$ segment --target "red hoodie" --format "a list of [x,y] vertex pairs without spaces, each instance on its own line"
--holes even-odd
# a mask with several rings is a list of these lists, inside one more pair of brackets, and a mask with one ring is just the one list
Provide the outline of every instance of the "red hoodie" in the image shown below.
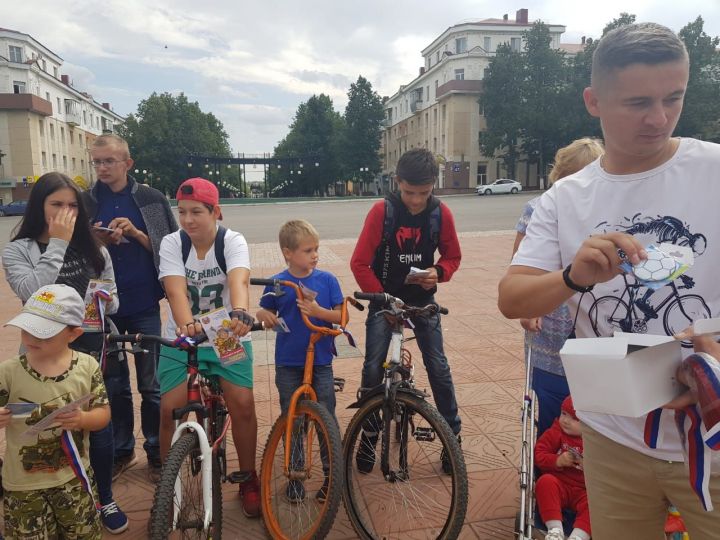
[[[431,196],[426,210],[415,216],[411,216],[397,195],[391,194],[388,198],[396,207],[395,229],[390,236],[394,239],[399,229],[413,231],[405,235],[426,246],[428,240],[423,236],[428,232],[429,214],[433,207],[439,205],[441,209],[438,249],[441,256],[436,263],[432,253],[422,256],[422,260],[415,259],[410,263],[403,249],[396,250],[390,262],[391,281],[400,285],[384,291],[380,278],[372,268],[379,247],[383,242],[383,228],[385,213],[385,201],[377,201],[369,211],[352,256],[350,265],[356,281],[363,292],[385,292],[401,297],[405,302],[423,304],[435,291],[426,291],[416,285],[401,285],[412,265],[421,268],[438,267],[439,282],[448,282],[460,265],[461,253],[452,213],[447,206]],[[410,245],[415,256],[416,245]]]
[[572,436],[565,433],[556,419],[550,428],[545,431],[536,443],[535,450],[535,463],[542,473],[552,474],[568,484],[573,486],[585,488],[585,483],[583,471],[573,467],[556,468],[556,461],[559,455],[566,451],[573,450],[581,456],[583,455],[583,444],[581,436]]

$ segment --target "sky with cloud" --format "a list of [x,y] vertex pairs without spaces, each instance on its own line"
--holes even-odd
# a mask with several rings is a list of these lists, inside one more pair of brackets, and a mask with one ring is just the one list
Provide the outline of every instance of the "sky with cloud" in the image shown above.
[[720,2],[716,0],[685,0],[676,3],[665,0],[605,0],[601,2],[572,2],[565,0],[484,1],[458,0],[447,2],[366,0],[358,3],[341,0],[270,0],[260,1],[132,0],[34,0],[23,2],[4,2],[0,10],[1,27],[28,33],[65,60],[62,72],[70,75],[76,88],[91,93],[98,102],[110,102],[115,111],[123,115],[136,111],[138,102],[155,92],[182,92],[224,123],[234,152],[256,153],[270,152],[287,131],[298,105],[314,94],[324,93],[332,97],[336,110],[344,112],[349,84],[363,74],[381,95],[393,95],[401,85],[413,79],[423,62],[419,52],[448,27],[463,21],[514,15],[517,9],[529,8],[529,18],[567,26],[562,42],[579,43],[581,36],[599,37],[604,25],[625,10],[637,15],[639,21],[656,21],[677,30],[702,14],[707,34],[720,35]]

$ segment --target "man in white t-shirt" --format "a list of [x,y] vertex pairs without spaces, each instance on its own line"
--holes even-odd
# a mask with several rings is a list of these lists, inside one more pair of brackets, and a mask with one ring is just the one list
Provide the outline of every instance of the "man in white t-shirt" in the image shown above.
[[[696,140],[671,138],[680,115],[688,79],[688,56],[682,41],[668,28],[649,23],[620,27],[602,38],[593,57],[591,86],[582,94],[589,113],[600,119],[607,153],[584,169],[557,184],[542,196],[527,230],[527,234],[499,288],[499,309],[509,318],[541,316],[567,301],[573,315],[578,312],[577,337],[607,336],[616,330],[672,335],[685,329],[693,319],[717,317],[720,310],[720,289],[717,285],[720,251],[715,235],[720,232],[720,146]],[[679,509],[692,538],[717,538],[720,533],[720,511],[705,512],[690,486],[672,410],[662,411],[660,443],[656,449],[649,449],[643,437],[645,419],[581,412],[585,453],[584,466],[590,504],[593,539],[604,540],[661,538],[669,500]],[[634,265],[648,256],[644,247],[651,243],[670,243],[692,248],[695,264],[681,279],[650,294],[634,286],[634,279],[621,275],[619,248]],[[694,348],[720,358],[720,346],[712,340],[696,338],[682,349],[687,356]],[[711,476],[709,489],[714,501],[720,501],[720,476]],[[694,401],[689,392],[665,407],[680,408]]]

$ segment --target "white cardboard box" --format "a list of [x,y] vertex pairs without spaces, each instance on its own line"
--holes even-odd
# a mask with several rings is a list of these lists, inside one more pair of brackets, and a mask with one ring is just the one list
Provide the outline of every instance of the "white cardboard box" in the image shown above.
[[683,387],[675,379],[676,370],[682,359],[681,343],[669,336],[622,333],[618,332],[613,337],[568,339],[560,352],[575,408],[581,411],[605,413],[633,417],[640,417],[668,402],[679,394]]

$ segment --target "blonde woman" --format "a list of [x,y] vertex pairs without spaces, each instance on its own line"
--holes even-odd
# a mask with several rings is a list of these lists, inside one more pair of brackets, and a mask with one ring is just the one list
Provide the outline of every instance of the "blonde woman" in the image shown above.
[[[553,312],[545,316],[531,319],[520,319],[521,324],[526,331],[532,333],[530,337],[532,370],[532,387],[536,394],[539,410],[537,432],[538,437],[552,425],[554,419],[559,416],[561,403],[570,393],[559,354],[561,348],[573,329],[573,320],[570,312],[566,305],[562,305]],[[604,150],[600,141],[589,138],[582,138],[561,149],[556,154],[554,164],[548,178],[551,184],[579,171],[602,155]],[[516,226],[517,233],[512,254],[516,252],[523,238],[539,196],[527,202]]]

